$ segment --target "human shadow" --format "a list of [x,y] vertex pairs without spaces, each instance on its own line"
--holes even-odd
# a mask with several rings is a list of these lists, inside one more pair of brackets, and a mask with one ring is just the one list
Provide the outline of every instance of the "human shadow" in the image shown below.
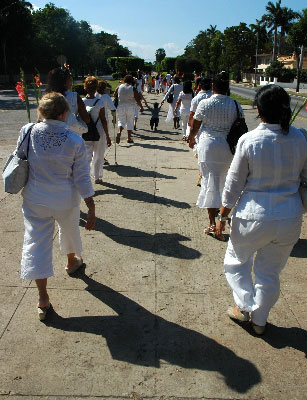
[[[139,133],[133,132],[133,136],[135,136],[140,139],[145,140],[163,140],[174,141],[174,140],[168,137],[164,136],[153,136],[143,135],[138,132]],[[148,131],[148,132],[166,134],[164,131],[160,130],[156,132],[149,130]]]
[[307,239],[299,239],[295,245],[294,246],[291,252],[290,257],[303,258],[307,258]]
[[[117,243],[126,246],[139,249],[151,253],[179,259],[190,260],[200,258],[202,254],[197,250],[184,246],[181,242],[183,241],[188,242],[192,239],[177,233],[160,233],[150,234],[146,232],[125,228],[121,228],[109,222],[98,217],[96,217],[96,223],[93,231],[99,231]],[[85,226],[87,215],[81,211],[80,216],[80,226]]]
[[122,177],[146,177],[150,178],[169,179],[177,179],[176,177],[159,173],[155,171],[150,171],[128,165],[109,165],[104,167],[104,169],[113,172]]
[[161,359],[172,365],[176,365],[186,369],[191,369],[215,371],[222,375],[227,386],[239,393],[245,393],[255,385],[261,382],[261,375],[255,366],[249,361],[238,356],[234,352],[210,338],[194,330],[183,327],[154,314],[126,296],[94,280],[81,271],[74,276],[87,284],[86,290],[97,299],[115,311],[117,316],[105,316],[101,315],[63,318],[55,312],[51,313],[45,323],[48,326],[67,332],[82,332],[102,336],[106,341],[109,350],[113,359],[132,364],[147,367],[161,368]]
[[[258,337],[262,340],[267,343],[274,348],[278,349],[282,349],[288,347],[292,348],[303,353],[307,359],[307,331],[301,328],[295,327],[287,328],[283,327],[279,327],[271,323],[267,323],[265,335]],[[246,331],[252,335],[257,336],[253,331],[250,324],[234,320],[235,323],[241,327]]]
[[143,148],[155,150],[159,150],[175,152],[189,152],[189,150],[184,149],[180,149],[172,147],[163,146],[152,144],[141,143],[137,143],[133,146],[138,146]]
[[[108,194],[116,194],[121,196],[126,199],[139,201],[143,202],[150,203],[162,204],[168,206],[185,209],[191,208],[191,205],[187,203],[174,200],[159,196],[135,189],[123,187],[112,183],[104,182],[102,186],[109,188],[109,190],[104,189],[95,191],[95,196],[103,195]],[[113,167],[116,169],[117,167]]]

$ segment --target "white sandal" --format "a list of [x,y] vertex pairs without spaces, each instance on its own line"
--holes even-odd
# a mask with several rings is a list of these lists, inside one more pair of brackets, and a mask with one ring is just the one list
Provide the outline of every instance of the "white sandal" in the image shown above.
[[66,265],[65,269],[68,275],[70,275],[76,272],[84,263],[83,264],[83,259],[81,258],[79,259],[78,259],[76,264],[72,267],[67,267]]

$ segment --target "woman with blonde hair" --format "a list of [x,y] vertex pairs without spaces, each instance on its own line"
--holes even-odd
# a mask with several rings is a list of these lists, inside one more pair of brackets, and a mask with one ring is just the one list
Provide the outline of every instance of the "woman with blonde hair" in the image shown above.
[[21,264],[21,278],[35,280],[39,292],[38,313],[39,320],[44,320],[50,307],[50,302],[47,290],[47,279],[53,275],[52,251],[55,220],[59,226],[59,238],[61,252],[67,255],[67,263],[66,270],[69,276],[82,266],[83,262],[81,257],[82,247],[79,227],[80,209],[80,201],[82,196],[88,208],[87,222],[85,228],[90,231],[95,226],[95,206],[93,198],[94,192],[89,175],[89,171],[84,140],[77,134],[69,129],[65,122],[69,110],[69,106],[64,96],[60,93],[50,92],[41,98],[38,108],[40,122],[34,125],[28,124],[23,127],[17,144],[17,148],[27,134],[28,136],[17,153],[24,157],[27,153],[29,165],[29,179],[22,192],[23,200],[22,210],[23,210],[25,228],[24,241]]
[[83,100],[87,110],[96,126],[100,136],[98,141],[86,141],[87,156],[90,167],[91,175],[95,181],[96,184],[102,184],[104,157],[106,149],[111,146],[111,141],[109,135],[105,109],[104,99],[95,97],[98,86],[98,80],[94,76],[90,76],[85,79],[84,88],[87,93],[86,97]]

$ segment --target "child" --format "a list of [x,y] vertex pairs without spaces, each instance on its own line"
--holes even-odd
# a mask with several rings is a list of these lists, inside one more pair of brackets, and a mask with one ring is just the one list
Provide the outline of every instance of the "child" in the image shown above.
[[152,108],[148,107],[152,114],[150,121],[151,130],[153,130],[153,127],[155,127],[155,131],[157,131],[157,129],[159,121],[159,114],[160,110],[159,103],[155,102],[154,104],[154,108]]

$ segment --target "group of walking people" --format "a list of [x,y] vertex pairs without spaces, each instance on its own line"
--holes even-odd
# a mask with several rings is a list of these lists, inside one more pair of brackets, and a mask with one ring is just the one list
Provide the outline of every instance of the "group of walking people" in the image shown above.
[[[301,132],[289,124],[291,116],[289,95],[280,86],[270,85],[262,88],[256,93],[255,102],[261,122],[258,127],[242,136],[233,155],[227,141],[227,135],[239,112],[243,116],[243,109],[229,97],[229,79],[225,72],[214,77],[212,84],[209,78],[200,79],[193,91],[191,82],[180,83],[180,79],[175,76],[160,106],[157,102],[151,110],[152,114],[150,125],[156,129],[161,105],[172,93],[173,99],[169,104],[169,118],[174,120],[174,128],[178,128],[180,111],[184,134],[191,148],[196,148],[202,177],[197,206],[208,210],[209,224],[204,233],[223,241],[225,226],[232,211],[230,236],[224,262],[226,278],[233,292],[235,306],[227,310],[229,317],[242,321],[250,321],[256,335],[264,333],[269,312],[279,297],[279,274],[285,265],[292,249],[299,237],[304,209],[298,191],[301,182],[307,183],[307,143]],[[38,315],[40,320],[44,320],[50,308],[50,302],[47,290],[47,279],[53,275],[52,244],[55,221],[59,224],[59,237],[61,252],[67,255],[66,271],[70,276],[82,266],[82,246],[79,227],[81,197],[89,209],[85,229],[92,230],[95,224],[94,190],[90,176],[99,184],[102,177],[102,163],[104,151],[111,144],[107,109],[113,111],[113,123],[115,123],[115,107],[106,91],[106,84],[93,77],[87,77],[84,84],[87,95],[84,99],[71,90],[71,78],[69,72],[58,69],[50,72],[46,93],[39,102],[38,111],[39,122],[34,125],[28,124],[22,128],[17,146],[22,143],[19,151],[28,157],[30,168],[29,179],[23,191],[23,208],[25,231],[21,265],[21,278],[34,279],[39,290]],[[132,139],[133,119],[136,105],[144,110],[133,77],[128,75],[116,91],[118,127],[116,142],[119,143],[122,131],[127,126],[129,143]],[[96,142],[88,143],[71,128],[82,122],[86,125],[96,124],[101,138]],[[29,131],[29,144],[22,141]],[[71,114],[80,117],[79,121],[74,120]],[[252,269],[256,277],[253,281]]]

